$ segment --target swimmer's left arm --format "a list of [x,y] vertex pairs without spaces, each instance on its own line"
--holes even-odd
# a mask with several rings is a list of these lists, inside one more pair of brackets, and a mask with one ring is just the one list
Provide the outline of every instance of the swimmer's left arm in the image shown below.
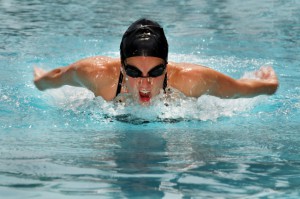
[[255,73],[258,79],[234,79],[226,75],[212,69],[205,67],[197,65],[186,65],[185,65],[175,76],[176,81],[173,81],[173,87],[183,92],[187,96],[194,97],[198,97],[204,94],[206,94],[222,98],[233,98],[248,97],[252,97],[265,94],[270,95],[275,93],[278,87],[278,80],[276,75],[274,71],[271,67],[263,67]]
[[277,77],[272,67],[262,67],[257,71],[255,73],[257,79],[239,79],[237,80],[225,75],[218,72],[214,72],[213,76],[216,77],[215,81],[210,89],[207,94],[215,96],[222,98],[233,98],[248,97],[252,97],[260,95],[271,95],[275,93],[279,85]]

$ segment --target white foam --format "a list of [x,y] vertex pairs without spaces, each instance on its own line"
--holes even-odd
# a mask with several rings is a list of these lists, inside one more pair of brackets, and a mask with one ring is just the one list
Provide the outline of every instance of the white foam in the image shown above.
[[47,91],[48,99],[51,99],[50,103],[66,110],[71,110],[77,113],[84,111],[88,111],[94,114],[90,117],[98,117],[96,119],[100,119],[104,116],[112,117],[116,117],[124,115],[128,115],[128,121],[130,118],[150,121],[165,120],[200,120],[205,121],[210,120],[214,121],[221,117],[231,117],[236,114],[250,110],[254,106],[261,101],[262,97],[239,99],[218,99],[220,98],[204,95],[197,99],[185,97],[181,94],[179,98],[176,93],[176,98],[167,99],[161,94],[155,98],[150,106],[146,107],[132,103],[130,99],[125,105],[125,103],[107,102],[100,97],[94,98],[92,94],[84,89],[80,88],[66,87],[62,87],[64,88]]

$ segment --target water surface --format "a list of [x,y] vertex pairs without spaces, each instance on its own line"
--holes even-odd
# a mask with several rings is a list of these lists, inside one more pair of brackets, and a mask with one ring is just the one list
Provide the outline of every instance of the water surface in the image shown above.
[[[0,2],[0,100],[0,198],[190,198],[299,198],[300,178],[300,138],[299,134],[300,106],[299,68],[300,4],[294,0],[283,1],[275,0],[241,2],[232,0],[220,1],[191,0],[173,1],[83,1],[50,1],[32,0],[28,1],[8,0]],[[264,65],[273,65],[281,84],[278,91],[274,96],[261,96],[249,99],[223,100],[205,95],[197,99],[179,98],[166,106],[157,99],[152,107],[126,106],[106,102],[83,89],[69,87],[43,92],[37,91],[32,82],[33,65],[47,70],[67,65],[85,57],[99,55],[118,57],[121,37],[129,24],[141,17],[148,17],[161,23],[165,30],[170,46],[169,60],[202,64],[236,78],[253,76],[253,71]]]

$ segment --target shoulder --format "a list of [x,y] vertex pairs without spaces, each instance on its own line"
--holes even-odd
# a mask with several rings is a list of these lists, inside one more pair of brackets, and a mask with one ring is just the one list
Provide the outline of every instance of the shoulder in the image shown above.
[[184,79],[188,78],[188,79],[192,80],[195,78],[200,78],[208,75],[211,73],[213,73],[213,70],[205,66],[196,64],[188,63],[180,63],[170,62],[168,65],[168,75],[170,80],[177,80]]
[[71,65],[71,66],[75,72],[79,75],[91,75],[99,73],[103,74],[106,73],[112,74],[117,73],[120,69],[120,59],[116,58],[107,57],[103,56],[93,56],[95,57],[90,57],[82,59],[72,64]]
[[188,63],[170,63],[170,65],[168,65],[168,84],[172,87],[182,92],[186,95],[196,97],[194,96],[199,96],[207,92],[210,84],[211,86],[211,81],[213,81],[214,72],[215,71],[207,67],[201,65]]
[[112,100],[115,96],[115,91],[120,73],[120,60],[115,58],[97,56],[95,57],[91,57],[80,60],[70,65],[72,72],[74,80],[82,86],[87,88],[93,92],[97,96],[102,96],[106,100]]

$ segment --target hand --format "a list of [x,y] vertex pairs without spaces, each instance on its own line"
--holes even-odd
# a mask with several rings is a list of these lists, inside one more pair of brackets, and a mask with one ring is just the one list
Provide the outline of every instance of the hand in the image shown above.
[[255,72],[255,76],[261,80],[262,80],[266,82],[278,84],[278,80],[275,72],[272,67],[268,66],[262,66],[259,70]]
[[45,73],[46,75],[46,71],[40,68],[34,67],[34,81],[36,81],[41,78]]
[[44,70],[40,68],[34,67],[34,83],[36,87],[40,90],[44,90],[42,78],[47,72]]

